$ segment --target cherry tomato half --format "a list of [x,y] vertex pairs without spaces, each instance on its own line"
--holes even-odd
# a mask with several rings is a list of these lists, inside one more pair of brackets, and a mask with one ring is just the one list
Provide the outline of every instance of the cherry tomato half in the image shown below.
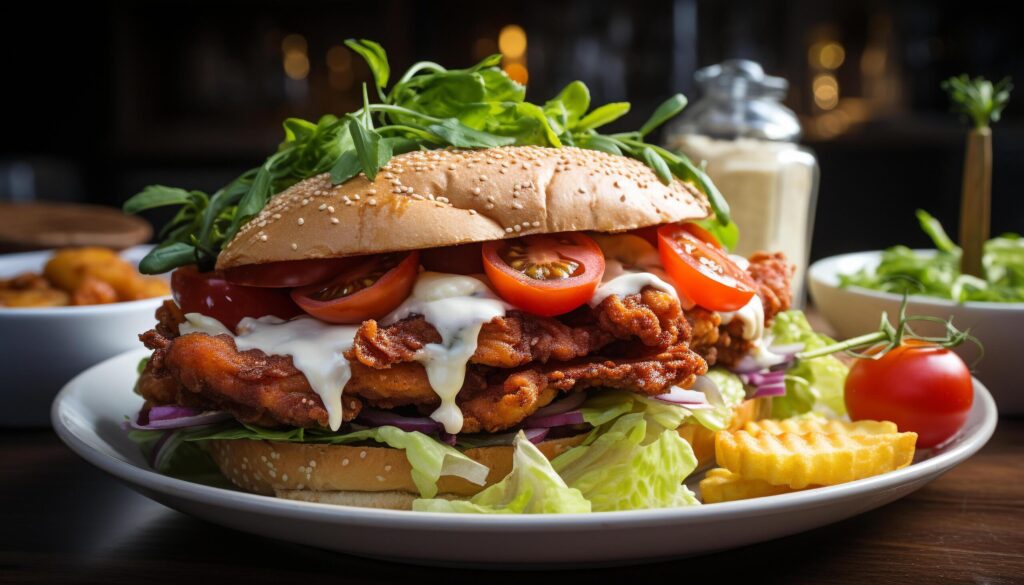
[[845,385],[845,403],[851,419],[889,420],[895,423],[901,432],[911,431],[918,433],[917,448],[928,448],[941,444],[957,433],[964,425],[973,402],[973,386],[970,371],[962,359],[949,349],[917,340],[907,340],[878,359],[858,359],[850,369]]
[[723,251],[705,241],[701,236],[705,233],[714,243],[714,238],[704,230],[692,224],[680,225],[662,225],[658,230],[659,242],[658,249],[663,265],[673,280],[679,293],[687,297],[696,304],[715,311],[734,311],[746,305],[755,294],[756,286],[749,275],[732,261]]
[[396,308],[407,298],[416,280],[419,264],[419,253],[415,251],[406,253],[382,254],[359,259],[358,263],[327,281],[291,290],[292,299],[307,313],[321,320],[333,323],[344,323],[353,324],[382,317]]
[[230,282],[247,286],[274,288],[292,288],[324,281],[348,267],[352,262],[352,258],[331,258],[327,259],[312,259],[274,262],[230,268],[223,271],[224,278]]
[[593,239],[580,233],[563,233],[548,235],[535,235],[509,240],[485,242],[482,249],[484,269],[496,292],[508,302],[533,314],[544,316],[553,316],[566,313],[582,305],[592,297],[604,274],[605,260],[600,248]]
[[171,276],[172,295],[184,313],[196,312],[217,319],[228,328],[234,330],[240,320],[245,317],[255,318],[271,315],[284,319],[288,319],[302,313],[285,290],[250,287],[229,282],[218,272],[200,273],[193,265],[176,269]]
[[427,270],[438,272],[466,275],[473,274],[479,274],[484,272],[482,261],[481,249],[482,243],[470,243],[461,245],[433,248],[420,251],[421,261],[422,266]]

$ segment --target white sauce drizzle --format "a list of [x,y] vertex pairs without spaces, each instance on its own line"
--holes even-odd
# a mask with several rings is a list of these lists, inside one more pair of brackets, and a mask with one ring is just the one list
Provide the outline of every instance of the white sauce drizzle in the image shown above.
[[421,315],[436,328],[442,339],[440,344],[428,344],[414,357],[426,370],[431,387],[441,399],[441,406],[431,414],[431,418],[441,423],[449,434],[459,433],[463,425],[463,414],[454,401],[464,382],[467,363],[476,351],[479,333],[483,324],[505,314],[512,306],[499,299],[481,280],[468,276],[425,272],[420,274],[412,293],[398,308],[380,321],[385,326],[413,315]]
[[661,269],[655,266],[645,266],[643,271],[626,270],[620,261],[607,258],[605,272],[602,283],[596,290],[588,304],[593,307],[598,305],[609,296],[614,295],[624,298],[629,295],[639,293],[644,287],[649,286],[668,293],[678,298],[675,288],[667,281],[668,277]]
[[750,341],[761,340],[764,334],[764,309],[759,295],[755,294],[748,303],[736,311],[730,312],[720,312],[721,318],[721,323],[724,325],[729,323],[734,319],[740,320],[743,324],[743,338]]
[[342,422],[342,392],[351,377],[350,364],[343,354],[352,347],[358,326],[329,324],[310,317],[299,317],[287,322],[271,315],[255,319],[247,317],[241,320],[238,326],[239,335],[234,335],[216,319],[196,313],[187,313],[185,322],[179,328],[182,334],[200,332],[212,335],[227,334],[232,336],[239,350],[258,349],[269,355],[291,355],[295,367],[305,375],[311,387],[320,397],[328,413],[328,420],[331,430],[338,430]]

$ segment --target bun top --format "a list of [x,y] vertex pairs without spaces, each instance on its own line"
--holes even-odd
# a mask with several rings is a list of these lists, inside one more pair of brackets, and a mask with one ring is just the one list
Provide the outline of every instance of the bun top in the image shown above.
[[472,150],[441,150],[419,151],[394,156],[371,182],[361,173],[343,184],[332,185],[328,173],[307,179],[274,196],[256,217],[246,224],[219,255],[217,269],[280,261],[340,257],[438,247],[544,233],[575,231],[618,232],[646,226],[704,218],[711,212],[706,198],[692,187],[674,178],[668,186],[661,183],[655,173],[643,163],[627,157],[572,147],[554,148],[523,146]]

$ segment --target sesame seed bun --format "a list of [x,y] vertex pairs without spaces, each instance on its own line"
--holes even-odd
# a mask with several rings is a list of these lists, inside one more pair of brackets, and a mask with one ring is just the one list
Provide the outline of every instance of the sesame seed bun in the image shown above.
[[417,151],[393,157],[372,182],[361,174],[342,184],[332,185],[328,173],[307,179],[276,195],[254,219],[247,223],[219,255],[217,269],[280,261],[339,257],[430,248],[533,234],[578,231],[618,232],[645,226],[703,218],[711,213],[706,198],[693,187],[674,179],[668,186],[661,183],[653,170],[635,159],[575,147],[553,148],[527,146],[471,150],[445,150]]
[[[411,475],[411,468],[402,450],[376,446],[329,445],[302,443],[278,443],[254,440],[215,440],[206,442],[206,448],[225,476],[244,491],[306,501],[391,509],[410,509],[413,500],[419,497]],[[497,483],[512,470],[512,446],[496,446],[465,450],[465,455],[491,468],[485,485]],[[714,460],[714,431],[689,421],[678,429],[679,434],[690,443],[701,467],[709,466]],[[738,429],[751,420],[759,420],[768,416],[770,403],[767,399],[750,399],[736,407],[730,429]],[[485,488],[453,476],[442,476],[438,483],[439,497],[454,499],[470,497]],[[583,434],[543,441],[537,447],[550,459],[581,443],[587,434]]]

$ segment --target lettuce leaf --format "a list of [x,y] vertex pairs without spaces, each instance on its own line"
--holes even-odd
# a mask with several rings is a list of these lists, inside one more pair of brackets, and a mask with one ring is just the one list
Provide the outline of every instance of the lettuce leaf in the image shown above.
[[418,499],[413,502],[413,511],[493,514],[572,513],[586,513],[591,511],[591,505],[578,490],[568,487],[563,479],[557,474],[544,454],[526,438],[521,430],[514,439],[513,470],[502,480],[478,493],[469,500]]
[[620,417],[605,428],[595,430],[582,444],[567,451],[552,461],[553,467],[569,486],[577,489],[590,501],[593,511],[610,511],[684,506],[698,504],[694,494],[683,485],[683,480],[696,468],[697,462],[690,445],[677,434],[675,427],[668,429],[649,423],[644,413],[630,413]]
[[[786,395],[772,398],[772,417],[785,418],[815,410],[840,416],[845,414],[844,387],[848,367],[834,356],[830,355],[808,360],[801,360],[786,372]],[[773,343],[780,344],[803,343],[807,351],[835,343],[831,338],[813,331],[802,311],[790,310],[777,315],[772,327]]]
[[667,403],[648,398],[625,390],[613,390],[609,389],[590,395],[579,409],[585,421],[595,427],[600,427],[624,415],[632,413],[639,413],[648,421],[664,429],[676,429],[692,414],[690,410],[677,405]]
[[722,430],[728,428],[731,422],[735,407],[743,402],[746,396],[746,391],[742,382],[737,375],[722,367],[713,367],[706,375],[718,388],[724,403],[713,408],[693,410],[692,415],[699,424],[711,430]]
[[168,465],[180,466],[182,462],[195,457],[190,444],[210,440],[230,440],[247,439],[280,442],[298,442],[328,444],[348,444],[369,441],[385,444],[392,448],[403,449],[412,469],[412,478],[422,497],[433,497],[437,492],[437,481],[443,475],[456,475],[479,485],[484,485],[489,468],[475,461],[456,449],[420,432],[407,432],[392,426],[386,426],[343,433],[336,433],[298,428],[279,430],[268,429],[231,422],[214,427],[186,432],[183,443],[168,459]]

